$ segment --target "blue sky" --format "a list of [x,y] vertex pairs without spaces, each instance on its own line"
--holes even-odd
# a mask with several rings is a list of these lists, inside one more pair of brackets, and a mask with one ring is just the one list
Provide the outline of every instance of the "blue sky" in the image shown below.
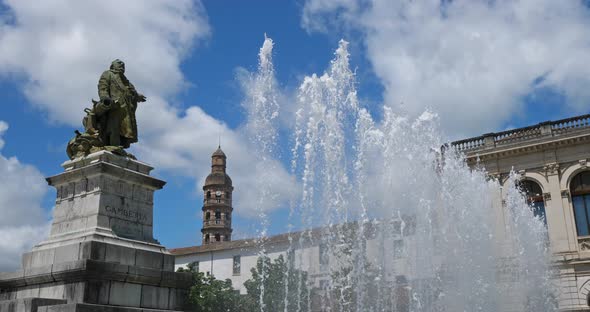
[[[428,108],[440,114],[442,130],[448,138],[460,138],[589,112],[590,67],[586,66],[590,53],[590,12],[583,2],[519,1],[511,7],[500,1],[444,1],[445,15],[440,14],[443,4],[432,1],[419,4],[402,1],[309,0],[293,1],[178,1],[174,3],[159,1],[131,1],[118,11],[126,13],[119,16],[114,10],[116,1],[91,1],[87,3],[48,1],[41,5],[33,1],[2,1],[0,24],[0,91],[3,109],[0,118],[9,127],[4,132],[0,126],[0,157],[7,163],[13,157],[13,170],[35,167],[41,177],[60,173],[60,164],[66,160],[65,145],[79,124],[85,100],[96,96],[95,84],[101,72],[116,56],[126,61],[129,79],[148,96],[147,108],[152,116],[140,117],[138,155],[158,168],[154,174],[168,182],[165,188],[157,193],[155,207],[155,235],[167,248],[200,244],[200,184],[208,169],[208,159],[218,143],[215,135],[197,139],[198,125],[208,124],[207,132],[222,132],[222,145],[227,148],[231,176],[235,172],[236,189],[248,188],[248,172],[235,159],[241,155],[233,137],[245,123],[244,94],[238,76],[241,71],[255,72],[258,65],[258,54],[266,33],[274,41],[273,58],[277,82],[286,98],[292,97],[305,76],[326,71],[341,38],[350,42],[351,66],[356,71],[358,96],[376,119],[380,118],[382,104],[414,115]],[[183,142],[194,142],[195,147],[162,145],[162,136],[150,135],[161,124],[153,112],[171,113],[170,127],[185,122]],[[47,188],[32,198],[34,207],[20,207],[10,195],[0,193],[0,212],[16,207],[26,213],[32,208],[50,212],[55,195],[54,189]],[[234,228],[240,237],[254,234],[259,223],[252,213],[239,213],[244,203],[235,202]],[[270,234],[285,232],[286,206],[283,202],[278,209],[270,209]],[[7,234],[18,227],[43,227],[44,221],[21,221],[17,224],[0,222]],[[33,234],[17,246],[0,246],[17,255],[38,239],[38,234]],[[278,161],[288,168],[290,141],[284,137],[279,144],[283,155]],[[169,149],[184,165],[169,164],[164,158]],[[109,27],[121,28],[97,29],[104,19],[109,19]]]

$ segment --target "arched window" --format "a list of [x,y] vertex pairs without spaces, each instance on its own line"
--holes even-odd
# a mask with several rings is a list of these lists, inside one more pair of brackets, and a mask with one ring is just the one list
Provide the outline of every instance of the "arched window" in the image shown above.
[[215,213],[215,219],[217,220],[221,220],[221,212],[220,210],[216,210]]
[[205,243],[209,243],[210,241],[210,236],[211,235],[207,234],[205,236]]
[[211,191],[207,191],[206,196],[207,199],[210,199],[211,197]]
[[539,184],[533,181],[529,180],[524,180],[519,183],[521,189],[525,194],[527,198],[527,203],[532,206],[533,210],[534,216],[540,218],[546,225],[545,206],[542,190]]
[[221,241],[221,237],[220,234],[215,234],[215,241],[217,242]]
[[576,175],[571,181],[570,186],[570,190],[573,206],[576,223],[577,232],[578,236],[586,236],[590,235],[590,171],[585,171]]
[[210,220],[210,212],[206,212],[205,217],[206,220]]

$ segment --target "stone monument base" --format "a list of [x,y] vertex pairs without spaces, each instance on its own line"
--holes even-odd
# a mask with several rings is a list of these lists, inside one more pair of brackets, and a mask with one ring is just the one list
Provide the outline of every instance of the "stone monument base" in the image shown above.
[[169,310],[163,310],[145,309],[139,308],[119,307],[107,306],[103,305],[85,304],[75,303],[73,304],[68,304],[48,306],[43,306],[38,308],[37,312],[172,312]]
[[103,151],[64,163],[65,173],[48,178],[48,183],[58,189],[50,237],[23,255],[21,271],[0,274],[0,312],[91,311],[134,311],[168,311],[183,310],[186,291],[191,285],[191,274],[174,272],[174,257],[152,237],[153,192],[163,186],[164,182],[149,176],[150,167],[140,162]]

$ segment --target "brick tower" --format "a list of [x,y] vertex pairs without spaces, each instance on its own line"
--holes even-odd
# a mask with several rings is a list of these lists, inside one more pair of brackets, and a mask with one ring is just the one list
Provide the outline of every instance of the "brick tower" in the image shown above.
[[212,155],[212,167],[211,172],[207,177],[203,186],[204,196],[204,200],[202,209],[203,213],[202,243],[203,245],[227,241],[231,241],[232,225],[231,227],[232,201],[232,190],[233,192],[232,180],[226,172],[226,156],[219,146],[218,148]]

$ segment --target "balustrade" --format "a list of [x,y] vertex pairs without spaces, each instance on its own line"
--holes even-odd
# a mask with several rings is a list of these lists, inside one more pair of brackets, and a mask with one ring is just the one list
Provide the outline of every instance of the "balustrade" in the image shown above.
[[548,136],[557,136],[585,129],[590,129],[590,114],[554,121],[550,121],[527,127],[510,130],[496,133],[492,133],[472,138],[456,141],[451,143],[452,147],[461,152],[466,152],[476,150],[496,147],[543,137]]

